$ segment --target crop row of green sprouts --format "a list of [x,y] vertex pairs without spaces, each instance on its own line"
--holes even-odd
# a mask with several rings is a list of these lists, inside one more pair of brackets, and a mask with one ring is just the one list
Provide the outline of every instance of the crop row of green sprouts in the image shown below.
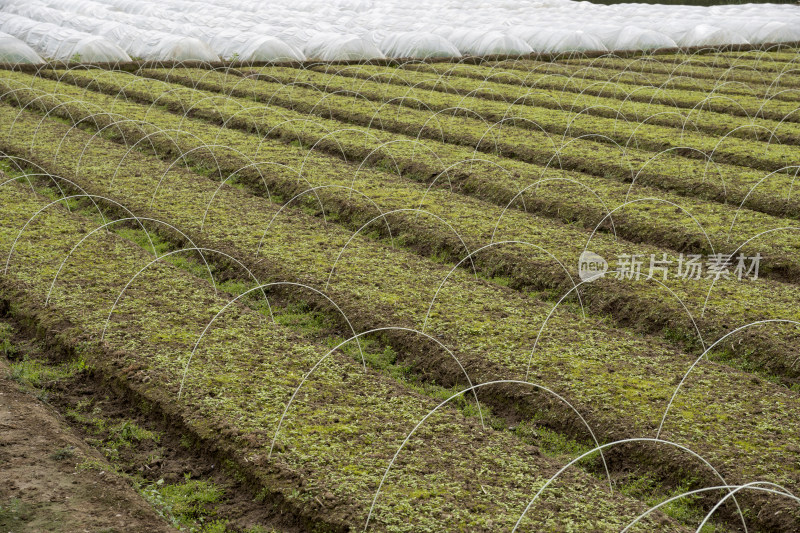
[[[795,193],[800,135],[800,55],[787,49],[623,57],[497,58],[446,63],[273,66],[147,65],[109,69],[56,65],[0,75],[0,146],[7,176],[0,181],[0,293],[19,317],[34,321],[146,398],[170,408],[204,442],[215,443],[272,504],[313,528],[395,531],[490,530],[581,531],[766,531],[798,528],[800,369],[797,364],[800,203]],[[604,277],[586,277],[580,262],[589,253],[612,261]],[[690,257],[706,266],[701,275],[681,277],[675,269]],[[708,270],[707,257],[729,258],[726,276]]]

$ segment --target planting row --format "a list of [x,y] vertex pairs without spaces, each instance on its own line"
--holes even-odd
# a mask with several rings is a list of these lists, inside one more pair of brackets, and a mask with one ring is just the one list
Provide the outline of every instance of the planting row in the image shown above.
[[[715,95],[715,85],[710,83],[696,90],[679,89],[670,87],[666,84],[657,86],[643,85],[641,78],[629,84],[609,77],[603,80],[586,79],[581,76],[564,77],[546,73],[531,72],[531,67],[537,64],[523,63],[519,66],[524,69],[525,75],[520,74],[514,83],[518,85],[523,77],[523,85],[533,89],[575,93],[585,96],[594,96],[666,106],[672,111],[684,109],[688,112],[702,110],[739,116],[751,120],[756,117],[782,122],[800,122],[797,112],[799,106],[796,97],[789,99],[772,98],[772,94],[738,94],[734,97],[719,96]],[[408,68],[391,70],[427,71],[438,74],[449,73],[453,65],[444,63],[420,66],[411,63]],[[386,67],[359,66],[349,69],[337,66],[319,66],[313,68],[323,70],[339,70],[356,76],[360,72],[368,72],[372,75]],[[490,75],[499,73],[496,68],[481,66],[461,66],[457,72],[472,70],[480,73],[480,79],[485,79]],[[499,64],[504,67],[508,62]],[[576,68],[574,72],[583,72]],[[517,100],[513,97],[510,102]]]
[[788,49],[784,51],[749,51],[743,54],[739,53],[685,54],[659,54],[652,56],[663,63],[674,63],[693,62],[711,67],[738,68],[758,70],[768,72],[778,72],[792,68],[796,61],[796,53]]
[[[258,81],[202,70],[143,71],[146,76],[291,109],[308,118],[308,114],[405,135],[412,138],[426,138],[457,145],[468,146],[483,154],[503,155],[539,165],[552,166],[644,184],[655,184],[660,187],[735,204],[746,202],[746,206],[774,214],[795,216],[800,210],[786,205],[800,204],[791,194],[792,174],[797,171],[792,148],[787,146],[770,145],[770,150],[785,160],[776,168],[767,171],[716,162],[715,157],[723,149],[718,146],[713,156],[689,147],[677,147],[657,153],[636,148],[619,146],[612,143],[592,140],[593,134],[586,139],[556,136],[540,130],[527,130],[504,123],[492,123],[473,116],[453,115],[452,111],[436,113],[392,105],[380,105],[355,96],[324,94],[309,88]],[[582,115],[582,121],[610,120]],[[759,158],[762,150],[752,150],[754,160]],[[740,141],[728,138],[723,144]],[[524,120],[512,118],[508,122]]]
[[[774,73],[737,69],[718,69],[685,63],[677,65],[662,65],[656,58],[620,60],[616,62],[604,57],[597,65],[567,64],[555,62],[542,62],[523,60],[511,60],[485,63],[482,67],[468,68],[456,64],[458,75],[485,79],[484,68],[506,83],[523,84],[526,77],[520,70],[536,73],[579,77],[598,80],[612,80],[632,84],[640,84],[690,90],[703,90],[717,94],[730,95],[746,94],[761,97],[769,96],[783,100],[791,100],[796,97],[790,92],[783,92],[784,86],[796,86],[800,77],[794,72]],[[427,65],[409,65],[405,67],[426,70]]]
[[[704,121],[720,123],[714,132],[719,138],[708,135],[693,122],[696,117],[692,114],[682,120],[672,117],[665,126],[646,119],[675,107],[632,110],[619,101],[570,98],[564,100],[553,94],[526,95],[529,91],[503,95],[492,87],[486,89],[504,101],[493,101],[470,95],[475,92],[474,83],[468,80],[461,94],[451,94],[436,76],[429,77],[431,89],[411,80],[413,87],[364,79],[355,82],[346,75],[363,71],[363,67],[325,67],[345,74],[341,76],[283,68],[266,67],[259,70],[258,78],[266,83],[257,85],[256,93],[284,105],[288,98],[296,109],[325,115],[333,107],[340,108],[356,99],[357,110],[370,115],[369,123],[381,125],[385,116],[397,114],[396,106],[407,107],[423,113],[417,116],[421,124],[439,124],[441,116],[463,115],[485,130],[491,125],[497,136],[522,133],[521,128],[561,136],[560,142],[574,142],[576,138],[589,138],[593,142],[608,142],[638,152],[683,149],[683,156],[705,159],[711,156],[714,162],[735,164],[773,171],[792,164],[792,148],[780,143],[800,139],[800,129],[790,126],[785,129],[776,121],[765,124],[749,124],[742,121],[737,125],[706,117]],[[202,85],[207,77],[239,91],[248,89],[250,84],[209,75],[196,79]],[[374,76],[374,71],[368,69],[360,75],[368,78]],[[754,140],[752,131],[759,131],[761,140]],[[741,135],[726,135],[732,131],[740,131]],[[185,71],[176,71],[177,76],[182,77]],[[442,91],[432,90],[438,84]],[[592,112],[584,109],[605,110]],[[528,100],[529,106],[519,100]],[[398,76],[389,74],[400,82]]]
[[[542,127],[548,132],[576,137],[589,134],[583,116],[601,117],[613,120],[614,129],[606,130],[601,122],[596,124],[599,133],[622,145],[661,150],[676,146],[689,146],[714,154],[714,159],[767,168],[775,164],[770,158],[768,146],[762,142],[784,144],[800,140],[800,126],[792,123],[740,117],[702,111],[678,113],[676,107],[552,90],[522,87],[488,81],[477,83],[472,79],[397,69],[388,70],[359,66],[325,66],[328,73],[279,67],[266,67],[258,69],[259,78],[287,85],[305,85],[329,93],[349,93],[386,103],[398,102],[411,107],[441,111],[457,104],[470,110],[491,121],[498,121],[512,117],[519,118],[516,124],[523,125],[532,117],[523,106],[554,109],[559,112],[551,122],[546,115],[538,118],[534,127]],[[459,99],[454,96],[442,101],[432,99],[430,90],[464,96]],[[722,141],[726,135],[742,143],[739,147]],[[488,104],[477,103],[478,98],[503,102]],[[742,145],[758,149],[743,152]],[[537,117],[542,113],[536,108]],[[763,143],[752,143],[757,139]]]
[[[783,80],[785,76],[792,84],[796,83],[798,75],[792,68],[786,69],[760,69],[753,66],[736,68],[728,65],[715,66],[706,62],[698,62],[691,58],[675,61],[668,61],[660,55],[626,59],[612,56],[601,57],[591,60],[584,60],[573,58],[561,60],[558,62],[575,67],[588,67],[609,68],[617,70],[627,70],[632,72],[663,73],[713,79],[725,79],[729,76],[734,76],[737,81],[751,80],[756,83],[760,82],[768,84],[772,84],[775,80]],[[514,68],[523,68],[524,62],[509,61],[508,65]]]
[[[613,313],[619,321],[653,331],[680,330],[701,349],[692,320],[696,321],[704,337],[714,339],[728,331],[731,320],[743,324],[766,318],[795,318],[797,289],[792,285],[767,281],[740,280],[732,273],[738,265],[730,264],[731,278],[676,279],[679,254],[665,249],[634,245],[602,232],[598,234],[476,200],[452,193],[445,178],[432,190],[387,171],[352,165],[314,152],[268,140],[261,142],[252,134],[213,127],[193,119],[182,119],[154,108],[145,109],[136,104],[97,95],[95,102],[119,117],[93,116],[93,108],[72,100],[82,95],[68,93],[66,98],[48,103],[49,98],[37,98],[36,103],[65,118],[112,133],[122,142],[155,152],[171,163],[201,165],[216,179],[245,181],[254,192],[293,200],[287,207],[323,201],[324,212],[355,231],[367,223],[363,230],[386,232],[387,223],[393,236],[420,253],[439,256],[464,267],[476,266],[487,276],[505,276],[513,287],[566,291],[579,279],[576,267],[585,247],[605,258],[640,257],[643,282],[636,284],[608,279],[583,287],[593,310]],[[736,347],[735,354],[748,354],[747,367],[775,375],[791,383],[797,376],[790,339],[795,334],[791,328],[786,336],[754,335]],[[647,258],[668,258],[673,269],[648,282]],[[626,211],[616,211],[611,219],[618,234],[627,223]],[[574,196],[575,185],[567,183],[549,194]],[[753,220],[745,212],[744,224],[761,232],[765,221]],[[768,253],[764,256],[759,275],[769,271],[775,249]],[[652,223],[650,206],[643,204],[641,226]],[[490,242],[523,241],[532,245],[490,245]],[[137,122],[146,119],[154,128],[144,128]],[[179,129],[187,135],[163,134]],[[466,259],[470,249],[481,251]],[[675,296],[663,301],[668,290]],[[521,206],[529,207],[530,199]]]
[[[582,88],[595,91],[600,87],[613,87],[617,82],[629,86],[660,87],[668,89],[699,92],[736,98],[740,95],[781,100],[797,101],[797,94],[785,88],[797,86],[800,76],[790,71],[780,74],[774,74],[735,69],[717,70],[687,65],[659,67],[660,63],[643,59],[614,61],[603,59],[599,65],[567,64],[527,60],[506,60],[475,65],[460,63],[409,63],[402,65],[402,70],[431,73],[450,78],[459,77],[538,89],[544,89],[573,92]],[[638,64],[643,63],[649,67],[651,62],[655,64],[652,69]],[[573,80],[580,80],[580,85],[574,85]],[[674,113],[677,106],[671,105]]]
[[[601,440],[656,434],[694,448],[733,478],[767,478],[794,486],[798,480],[794,455],[785,445],[797,436],[796,420],[791,416],[800,400],[795,393],[763,381],[755,383],[751,375],[700,361],[675,397],[660,432],[660,421],[680,378],[695,360],[652,338],[638,337],[598,320],[589,329],[576,310],[566,309],[553,314],[538,342],[536,334],[553,306],[471,277],[467,272],[453,271],[430,312],[430,302],[450,268],[345,232],[297,211],[272,219],[279,207],[233,188],[221,187],[211,179],[194,175],[101,139],[86,144],[91,135],[50,120],[34,134],[41,119],[24,111],[16,120],[20,132],[2,137],[5,152],[27,153],[31,146],[34,160],[54,172],[70,176],[87,189],[121,198],[137,214],[166,221],[188,233],[197,245],[223,250],[241,259],[259,279],[292,280],[323,288],[344,243],[351,243],[337,265],[328,292],[350,318],[356,330],[391,325],[425,329],[452,347],[474,383],[502,377],[526,377],[559,391],[579,410]],[[584,438],[587,430],[567,414],[575,411],[509,384],[494,394],[500,403],[534,413],[541,423]],[[443,382],[464,380],[449,356],[430,358],[431,342],[418,335],[387,334],[388,341],[402,348],[421,368]],[[785,503],[753,496],[742,499],[765,508],[758,516],[790,527],[797,518]],[[640,457],[651,464],[666,460],[674,469],[686,464],[683,454],[642,453]],[[9,124],[19,112],[3,105],[3,124]],[[204,224],[200,215],[214,197]],[[710,478],[692,466],[692,472],[704,481]],[[83,163],[77,168],[79,153]]]
[[[84,94],[67,86],[20,76],[20,82],[51,92],[56,90],[69,99],[97,99],[107,111],[115,111],[131,118],[151,121],[158,117],[158,109],[134,106],[123,109],[124,98],[133,97],[141,101],[162,104],[182,115],[190,114],[266,136],[277,136],[293,139],[354,161],[379,162],[410,177],[427,183],[434,177],[439,186],[452,186],[454,179],[468,193],[504,206],[508,204],[558,217],[566,221],[579,220],[591,231],[601,222],[613,222],[618,234],[636,240],[661,244],[681,251],[687,247],[708,253],[715,249],[735,251],[739,243],[745,243],[743,251],[770,255],[771,263],[765,263],[763,273],[789,280],[797,279],[794,226],[794,221],[767,216],[745,209],[693,200],[639,185],[635,187],[585,175],[546,169],[497,157],[475,162],[471,151],[432,141],[417,142],[410,138],[344,127],[340,122],[322,119],[311,122],[302,118],[302,114],[251,106],[246,99],[214,97],[214,93],[195,91],[116,73],[97,75],[76,71],[62,78],[116,95],[117,99],[107,99],[94,93]],[[768,179],[760,178],[766,189],[756,189],[749,197],[759,204],[775,199],[769,193],[758,195],[785,177],[789,188],[793,177],[774,173]],[[596,193],[598,201],[587,205],[585,198],[563,193],[577,189]],[[185,120],[170,119],[158,126],[169,131],[181,127]],[[266,140],[257,145],[251,162],[264,160],[261,152]],[[253,138],[238,149],[253,155]],[[74,103],[86,113],[95,114],[95,109]],[[212,144],[217,145],[224,130],[217,130]],[[23,90],[18,87],[9,97],[20,98]],[[622,210],[616,207],[631,201]],[[520,191],[531,191],[519,198]]]
[[[96,221],[69,214],[63,205],[32,195],[22,183],[3,186],[0,248],[4,257],[11,255],[1,291],[18,317],[31,321],[84,358],[85,362],[159,407],[224,457],[228,465],[262,489],[265,504],[295,515],[297,522],[319,530],[365,527],[369,515],[369,529],[387,531],[512,528],[533,495],[562,465],[509,433],[481,427],[476,418],[466,418],[449,404],[425,419],[438,403],[364,367],[350,356],[336,351],[315,367],[331,348],[308,340],[216,291],[209,284],[153,257],[124,238],[95,229]],[[557,530],[569,521],[587,529],[621,529],[647,507],[608,490],[601,481],[574,469],[566,473],[528,512],[521,526],[525,530]],[[639,532],[655,527],[678,531],[684,530],[658,512],[636,527]],[[107,316],[121,290],[132,280],[107,324]],[[286,404],[302,382],[301,390],[287,411]],[[403,439],[424,421],[402,450]],[[57,272],[58,279],[48,301],[48,289]],[[210,324],[196,351],[191,348]],[[397,459],[383,479],[398,449]]]

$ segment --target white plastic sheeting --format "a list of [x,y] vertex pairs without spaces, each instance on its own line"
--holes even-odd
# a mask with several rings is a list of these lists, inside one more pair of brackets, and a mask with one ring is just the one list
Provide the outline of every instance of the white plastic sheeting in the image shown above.
[[[135,3],[112,1],[102,3],[91,0],[78,0],[77,4],[71,0],[43,0],[52,6],[57,6],[61,9],[70,9],[76,12],[104,12],[102,17],[145,29],[151,29],[173,34],[179,34],[200,40],[216,55],[225,59],[234,58],[245,61],[299,61],[305,58],[297,48],[282,41],[268,32],[260,32],[247,31],[245,27],[253,24],[243,24],[236,27],[219,26],[220,18],[222,22],[229,19],[221,13],[216,18],[203,15],[199,9],[189,9],[189,14],[163,9],[163,5],[143,1]],[[207,55],[197,59],[213,60]]]
[[459,29],[449,35],[450,40],[463,54],[478,55],[503,54],[519,55],[529,53],[533,51],[530,45],[516,36],[498,31],[483,32],[479,30],[471,29]]
[[677,41],[678,46],[717,46],[729,44],[747,44],[748,40],[743,36],[730,29],[722,28],[708,24],[700,24],[690,29],[681,37]]
[[237,59],[245,61],[301,61],[305,58],[299,50],[277,38],[272,36],[249,32],[244,32],[231,28],[223,28],[219,29],[207,27],[204,31],[195,28],[195,34],[202,34],[215,52],[225,59]]
[[111,62],[130,61],[130,57],[120,47],[104,38],[97,36],[48,23],[36,21],[23,17],[6,13],[0,13],[0,31],[10,34],[26,43],[42,57],[63,60],[78,60],[86,62]]
[[365,60],[385,57],[381,51],[368,39],[362,38],[352,34],[319,33],[310,37],[302,51],[308,59],[316,59],[325,61],[338,60]]
[[204,43],[197,39],[178,34],[168,33],[155,30],[144,30],[124,23],[78,15],[27,2],[23,3],[13,3],[5,7],[7,11],[37,20],[41,20],[61,26],[103,37],[117,44],[132,57],[155,60],[185,60],[218,61],[219,57]]
[[93,32],[104,36],[118,43],[133,57],[151,60],[171,60],[184,61],[188,60],[203,61],[219,61],[219,56],[204,42],[192,37],[153,30],[144,30],[120,23],[106,23],[107,25]]
[[664,48],[672,48],[677,46],[676,42],[668,36],[655,30],[634,26],[625,26],[618,31],[613,43],[607,48],[617,50],[646,50]]
[[17,64],[40,64],[45,62],[38,56],[35,51],[22,41],[9,34],[0,32],[0,63]]
[[328,60],[355,60],[387,57],[434,57],[448,55],[524,54],[532,52],[549,52],[629,49],[800,41],[800,6],[785,4],[749,4],[706,7],[696,6],[632,4],[603,5],[567,0],[325,0],[270,0],[149,0],[0,0],[0,13],[12,5],[41,3],[58,10],[135,27],[142,31],[156,31],[203,40],[220,57],[264,61],[301,58]]
[[593,33],[582,30],[577,30],[553,28],[527,27],[514,27],[509,31],[514,35],[520,38],[529,44],[533,50],[540,52],[598,51],[604,51],[608,49],[599,37]]
[[393,32],[383,37],[380,42],[379,48],[387,57],[406,58],[417,58],[422,59],[434,57],[451,57],[460,55],[459,50],[449,41],[442,36],[427,32]]
[[738,27],[742,35],[750,42],[754,44],[772,43],[779,42],[791,42],[800,40],[800,25],[796,24],[790,24],[779,21],[772,21],[758,24],[754,24],[749,21],[741,21]]

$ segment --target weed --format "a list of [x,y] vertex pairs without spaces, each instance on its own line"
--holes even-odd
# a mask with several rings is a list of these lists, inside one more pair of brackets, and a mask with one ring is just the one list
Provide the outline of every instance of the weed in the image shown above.
[[76,471],[88,471],[105,472],[110,470],[113,472],[118,472],[114,465],[96,458],[90,457],[86,457],[84,460],[76,465]]
[[111,436],[122,441],[129,443],[150,440],[157,443],[160,439],[160,434],[142,428],[136,424],[130,421],[124,421],[109,429]]
[[174,526],[178,528],[196,532],[226,532],[226,522],[215,520],[217,505],[221,500],[225,492],[219,487],[209,482],[191,479],[187,473],[183,482],[176,484],[165,484],[163,480],[150,484],[142,485],[138,488],[141,495],[147,500]]
[[84,361],[80,360],[57,365],[46,364],[36,359],[30,359],[27,355],[21,360],[11,363],[10,368],[10,377],[19,383],[35,389],[43,389],[55,382],[75,375],[85,370],[86,366]]
[[30,521],[36,514],[36,508],[18,498],[11,498],[6,502],[0,500],[0,524],[6,527],[14,529],[8,529],[11,531]]
[[13,327],[9,324],[4,322],[0,322],[0,353],[7,358],[14,358],[17,354],[17,350],[12,341]]
[[74,457],[75,453],[75,448],[72,446],[67,446],[67,447],[59,449],[53,452],[50,456],[53,460],[62,461]]

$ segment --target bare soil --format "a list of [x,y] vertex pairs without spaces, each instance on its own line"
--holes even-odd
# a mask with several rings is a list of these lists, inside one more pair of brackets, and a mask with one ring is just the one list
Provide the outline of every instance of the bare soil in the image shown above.
[[[115,473],[103,456],[78,437],[54,409],[27,392],[23,392],[18,384],[9,378],[9,367],[5,358],[0,358],[0,531],[5,532],[138,532],[163,532],[174,531],[138,493],[122,477]],[[92,464],[92,468],[84,469],[78,465]]]

